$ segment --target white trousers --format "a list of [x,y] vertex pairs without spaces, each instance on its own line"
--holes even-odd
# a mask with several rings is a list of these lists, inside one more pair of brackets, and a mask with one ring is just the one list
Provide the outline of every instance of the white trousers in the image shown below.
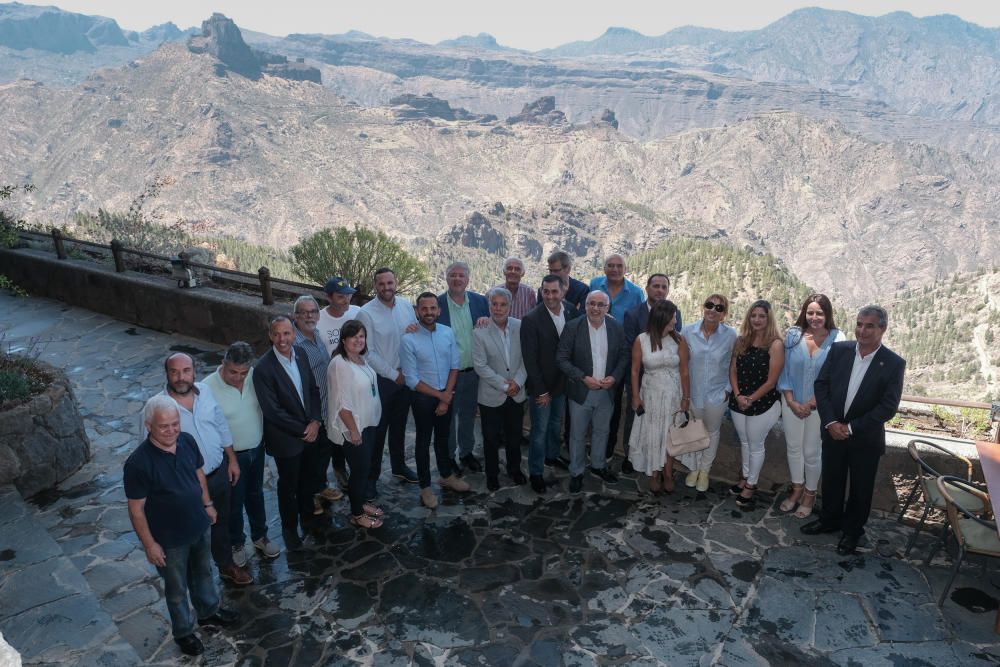
[[756,486],[765,458],[765,441],[768,434],[781,415],[781,407],[779,402],[775,402],[765,413],[754,416],[748,416],[732,411],[732,417],[735,428],[741,443],[742,465],[742,475],[750,486]]
[[817,490],[821,472],[821,429],[819,413],[814,409],[806,419],[798,418],[787,405],[783,397],[781,414],[785,436],[790,477],[793,484],[805,484],[806,489],[812,491]]
[[716,457],[720,439],[721,425],[728,403],[724,401],[714,405],[710,404],[700,408],[692,408],[691,411],[696,418],[703,421],[710,438],[709,445],[706,449],[681,455],[678,460],[690,470],[700,470],[709,471]]

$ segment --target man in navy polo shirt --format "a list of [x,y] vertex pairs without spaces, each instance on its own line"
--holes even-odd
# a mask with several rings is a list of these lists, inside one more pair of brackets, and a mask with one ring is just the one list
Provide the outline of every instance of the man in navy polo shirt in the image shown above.
[[164,580],[164,590],[174,638],[183,653],[198,656],[205,649],[194,631],[195,624],[188,603],[189,594],[200,625],[230,626],[238,621],[239,614],[220,606],[220,599],[212,577],[209,528],[217,518],[202,469],[203,458],[191,436],[180,431],[180,415],[176,402],[167,395],[153,396],[146,404],[143,415],[148,436],[125,461],[123,479],[131,522],[145,550],[147,558]]

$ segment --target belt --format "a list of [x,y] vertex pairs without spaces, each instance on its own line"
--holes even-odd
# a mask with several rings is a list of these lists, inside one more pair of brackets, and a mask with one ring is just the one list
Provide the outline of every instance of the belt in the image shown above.
[[474,367],[467,367],[469,368],[460,369],[459,372],[461,373],[465,373],[474,371]]
[[220,465],[216,467],[213,471],[210,472],[205,474],[206,478],[212,477],[216,474],[222,469],[222,465],[220,463]]

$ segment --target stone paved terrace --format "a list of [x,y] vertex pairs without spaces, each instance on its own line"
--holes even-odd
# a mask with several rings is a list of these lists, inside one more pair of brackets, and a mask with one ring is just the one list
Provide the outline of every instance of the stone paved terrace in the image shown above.
[[[44,340],[42,358],[65,368],[74,383],[95,452],[93,460],[55,490],[21,503],[10,489],[0,497],[0,630],[28,664],[391,665],[935,665],[991,665],[1000,663],[1000,638],[992,633],[1000,573],[969,561],[942,610],[935,605],[950,563],[941,555],[928,567],[900,556],[910,530],[888,518],[874,518],[861,556],[837,558],[831,536],[803,538],[796,519],[779,514],[772,497],[752,511],[740,511],[719,479],[705,495],[686,491],[652,499],[632,477],[609,486],[590,476],[582,494],[550,493],[541,499],[525,488],[506,487],[489,496],[482,475],[468,475],[475,492],[462,497],[448,494],[434,513],[417,506],[417,489],[387,482],[380,488],[389,516],[385,528],[365,534],[347,525],[346,501],[336,504],[321,529],[309,535],[306,550],[268,562],[250,561],[256,584],[241,590],[224,584],[226,600],[243,613],[243,623],[233,631],[202,633],[208,650],[200,662],[181,656],[171,640],[160,583],[131,530],[121,485],[121,464],[138,439],[140,406],[162,383],[162,359],[169,350],[190,350],[206,369],[218,362],[218,349],[198,341],[165,335],[43,299],[0,296],[0,329],[15,348],[34,335]],[[272,463],[267,474],[271,536],[278,536]],[[922,540],[914,557],[922,558],[930,539]]]

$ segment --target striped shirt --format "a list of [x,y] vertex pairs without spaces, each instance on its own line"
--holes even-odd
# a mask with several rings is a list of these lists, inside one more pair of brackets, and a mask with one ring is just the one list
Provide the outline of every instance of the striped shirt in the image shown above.
[[[517,290],[511,294],[513,298],[510,309],[509,316],[518,319],[522,319],[537,303],[535,291],[523,283],[519,283]],[[497,286],[502,288],[509,289],[505,283]]]

